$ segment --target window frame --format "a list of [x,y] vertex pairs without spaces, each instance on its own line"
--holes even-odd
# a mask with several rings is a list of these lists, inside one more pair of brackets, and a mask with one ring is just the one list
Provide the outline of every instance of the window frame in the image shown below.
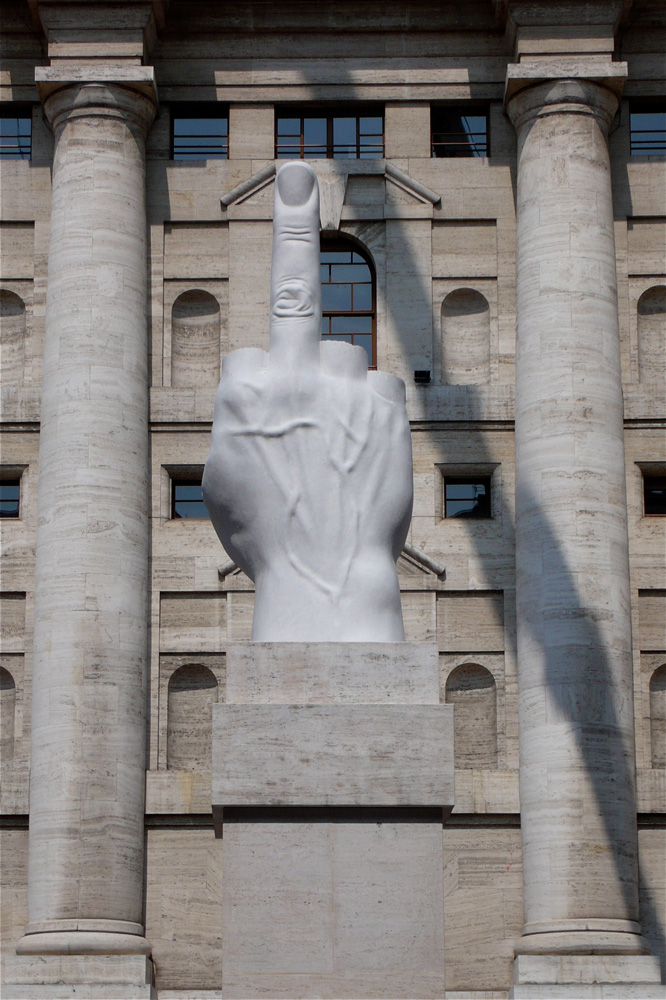
[[[370,270],[371,282],[371,310],[342,310],[324,309],[322,304],[322,324],[325,317],[342,316],[371,316],[371,329],[372,359],[368,370],[376,370],[377,366],[377,283],[376,270],[371,255],[367,249],[351,236],[339,232],[330,234],[322,232],[320,240],[320,269],[322,265],[321,258],[321,252],[343,252],[358,253]],[[322,332],[321,336],[322,342],[329,337]]]
[[12,487],[16,487],[17,491],[16,504],[16,513],[5,513],[2,508],[2,504],[12,502],[12,501],[0,496],[0,519],[5,520],[21,520],[22,497],[21,482],[21,474],[13,473],[10,475],[4,475],[0,476],[0,490],[7,486]]
[[[492,491],[492,474],[474,474],[464,475],[448,473],[443,474],[443,495],[442,499],[443,517],[447,520],[459,519],[464,520],[491,520],[493,516]],[[485,507],[488,513],[478,514],[471,513],[447,514],[447,504],[455,502],[453,498],[449,501],[447,497],[447,485],[456,486],[471,485],[485,485],[486,494]]]
[[162,485],[167,488],[162,494],[162,514],[168,522],[178,523],[187,522],[200,522],[210,521],[209,511],[203,516],[184,517],[176,512],[176,503],[199,503],[199,500],[185,501],[176,500],[176,489],[180,486],[196,486],[201,487],[204,469],[204,465],[198,464],[186,465],[162,465],[162,471],[168,481]]
[[[229,160],[229,109],[227,103],[203,102],[175,102],[169,105],[170,119],[170,161],[183,164],[201,162],[212,159]],[[211,120],[215,119],[226,120],[227,129],[226,136],[219,137],[223,140],[223,155],[215,153],[198,156],[196,154],[180,156],[176,155],[176,139],[175,128],[176,120],[205,119]],[[203,138],[203,136],[193,136],[189,138]]]
[[[666,118],[666,98],[648,98],[629,101],[629,155],[642,160],[666,158],[666,120],[663,128],[649,132],[644,129],[633,129],[632,116],[639,114],[648,114],[652,112],[662,112]],[[661,135],[661,145],[652,152],[648,150],[637,150],[634,145],[634,134],[656,134]]]
[[17,122],[21,120],[27,120],[29,124],[29,132],[27,138],[28,142],[27,147],[27,155],[22,155],[20,139],[23,138],[18,132],[16,138],[17,142],[15,147],[18,151],[17,153],[5,152],[5,149],[10,149],[13,147],[4,147],[0,142],[0,160],[14,160],[29,161],[32,157],[32,105],[23,103],[0,102],[0,119],[15,119]]
[[[430,102],[430,141],[431,159],[488,159],[491,155],[490,110],[490,102]],[[437,111],[443,112],[448,111],[457,113],[464,117],[463,112],[468,112],[470,117],[485,117],[486,126],[485,131],[485,151],[478,155],[474,152],[449,153],[445,155],[436,155],[435,150],[436,145],[443,146],[459,146],[461,150],[466,149],[473,149],[474,144],[469,142],[435,143],[434,138],[435,134],[453,136],[459,135],[472,136],[480,133],[454,132],[435,132],[433,118]]]
[[[375,102],[365,104],[336,104],[296,103],[292,106],[286,105],[276,105],[274,116],[274,152],[276,160],[301,159],[334,159],[379,160],[385,157],[385,105]],[[356,156],[345,155],[335,156],[334,123],[335,118],[357,118],[356,137]],[[307,156],[306,151],[304,121],[308,118],[326,118],[326,156]],[[378,155],[360,156],[362,143],[360,129],[360,118],[381,118],[381,150]],[[279,135],[279,122],[281,118],[300,119],[300,133],[298,142],[283,143],[283,147],[299,145],[299,156],[280,156]]]
[[[642,480],[642,486],[643,516],[647,518],[661,518],[666,517],[666,472],[660,473],[643,473]],[[665,509],[661,512],[648,511],[647,494],[650,483],[659,483],[665,495],[664,504],[665,502]]]

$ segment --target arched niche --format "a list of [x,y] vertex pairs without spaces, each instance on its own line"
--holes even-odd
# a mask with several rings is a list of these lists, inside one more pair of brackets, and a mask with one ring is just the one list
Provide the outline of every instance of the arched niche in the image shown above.
[[220,307],[216,298],[208,292],[194,288],[179,295],[172,306],[172,319],[171,330],[172,342],[171,381],[172,387],[178,388],[203,386],[216,387],[220,376]]
[[454,762],[456,768],[497,769],[497,709],[496,686],[493,675],[484,667],[475,663],[465,663],[453,670],[447,679],[445,695],[446,703],[454,705]]
[[655,670],[650,680],[650,721],[652,768],[666,768],[666,662]]
[[442,384],[477,384],[487,382],[490,376],[490,310],[488,300],[479,292],[470,288],[460,288],[448,294],[442,304],[441,319]]
[[16,382],[22,382],[24,378],[26,327],[25,305],[22,299],[15,293],[6,289],[0,289],[0,374],[3,383]]
[[643,292],[638,301],[637,308],[639,374],[640,381],[659,381],[663,384],[666,374],[666,285],[656,285]]
[[167,742],[167,768],[175,770],[196,770],[211,771],[211,716],[212,706],[217,700],[217,679],[210,669],[201,664],[193,663],[178,668],[170,677],[168,689]]
[[5,668],[0,666],[0,759],[5,766],[13,760],[14,750],[14,741],[16,690],[13,675]]

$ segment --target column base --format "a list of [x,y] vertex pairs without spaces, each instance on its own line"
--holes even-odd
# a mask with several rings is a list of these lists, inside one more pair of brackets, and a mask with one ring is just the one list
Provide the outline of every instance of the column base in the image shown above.
[[626,954],[622,955],[562,954],[552,955],[518,954],[514,963],[514,985],[509,994],[510,1000],[544,1000],[599,998],[603,1000],[663,1000],[666,996],[666,987],[662,984],[659,958],[651,955]]
[[88,1000],[156,1000],[153,962],[144,955],[70,955],[28,955],[10,956],[4,962],[2,990],[3,1000],[69,1000],[73,997],[84,997]]
[[565,921],[546,930],[544,925],[527,925],[522,936],[515,945],[515,955],[604,955],[611,956],[634,955],[650,955],[651,951],[649,944],[640,932],[640,924],[627,920]]
[[150,944],[142,934],[96,929],[55,929],[47,931],[28,932],[18,943],[16,949],[17,955],[34,956],[82,956],[87,955],[110,956],[130,955],[149,956],[151,951]]

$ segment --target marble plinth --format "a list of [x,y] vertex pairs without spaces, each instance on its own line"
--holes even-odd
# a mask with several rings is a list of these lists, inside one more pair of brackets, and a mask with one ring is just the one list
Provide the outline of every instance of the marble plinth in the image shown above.
[[666,988],[661,982],[660,961],[655,955],[563,955],[518,955],[514,964],[514,985],[510,995],[511,1000],[557,1000],[561,998],[601,998],[609,1000],[630,1000],[635,997],[644,1000],[663,999],[666,995]]
[[153,964],[148,957],[141,955],[23,955],[8,957],[4,963],[4,974],[7,980],[2,987],[2,1000],[69,1000],[73,997],[81,997],[87,1000],[138,1000],[142,998],[156,998]]
[[218,820],[223,816],[223,996],[229,998],[311,996],[345,998],[393,997],[432,998],[444,996],[442,814],[453,806],[453,714],[450,706],[438,705],[438,659],[435,645],[372,643],[246,643],[227,648],[227,704],[215,706],[213,720],[213,808]]

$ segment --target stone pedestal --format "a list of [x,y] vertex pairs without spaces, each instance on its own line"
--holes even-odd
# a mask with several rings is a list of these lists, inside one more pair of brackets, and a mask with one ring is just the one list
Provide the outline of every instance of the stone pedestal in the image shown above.
[[213,806],[217,824],[223,824],[223,996],[228,998],[313,996],[344,998],[399,997],[432,998],[444,995],[442,818],[453,806],[453,712],[439,703],[437,647],[429,644],[248,643],[231,645],[227,653],[227,703],[213,707]]
[[588,998],[607,998],[611,1000],[662,1000],[666,995],[666,991],[661,981],[660,961],[656,956],[638,955],[518,955],[514,967],[514,985],[510,994],[511,1000],[557,1000],[567,998],[571,1000],[584,1000]]
[[4,973],[8,980],[2,987],[3,1000],[69,1000],[73,997],[80,997],[86,1000],[138,1000],[158,997],[154,987],[153,963],[148,957],[139,955],[70,955],[21,956],[6,958]]

